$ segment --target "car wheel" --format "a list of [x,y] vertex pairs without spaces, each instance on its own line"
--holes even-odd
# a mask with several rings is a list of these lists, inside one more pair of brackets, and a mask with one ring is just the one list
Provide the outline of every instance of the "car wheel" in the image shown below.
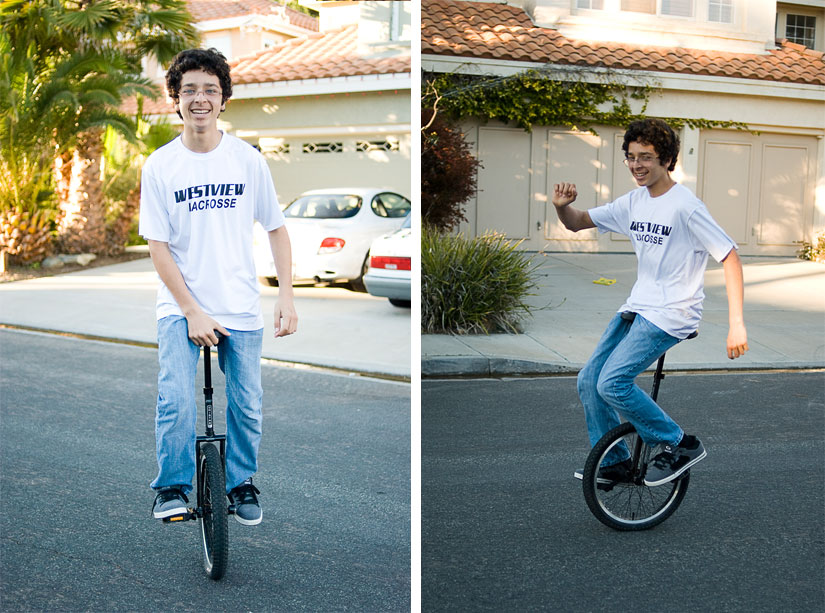
[[392,298],[388,298],[390,304],[397,307],[407,308],[411,308],[411,300],[405,300]]
[[367,253],[361,267],[361,272],[360,276],[356,279],[350,280],[348,284],[350,290],[357,292],[366,293],[367,291],[366,287],[363,280],[364,275],[366,274],[369,267],[369,253]]

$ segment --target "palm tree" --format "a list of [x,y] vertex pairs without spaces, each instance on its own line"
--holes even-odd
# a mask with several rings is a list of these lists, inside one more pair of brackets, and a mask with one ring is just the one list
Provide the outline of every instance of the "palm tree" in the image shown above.
[[[162,63],[168,62],[179,50],[197,45],[199,39],[183,0],[4,0],[0,6],[0,22],[9,54],[4,60],[14,67],[17,76],[7,89],[0,86],[0,147],[5,158],[7,144],[25,133],[48,143],[52,159],[57,159],[61,244],[66,250],[104,252],[113,250],[105,242],[105,213],[100,176],[103,128],[114,127],[130,141],[135,142],[136,120],[117,110],[126,95],[155,95],[158,89],[141,76],[141,59],[150,55]],[[28,98],[23,116],[19,113],[21,93]]]

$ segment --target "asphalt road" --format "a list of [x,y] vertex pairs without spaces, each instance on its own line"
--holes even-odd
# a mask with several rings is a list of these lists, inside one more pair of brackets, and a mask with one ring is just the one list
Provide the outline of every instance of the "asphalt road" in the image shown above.
[[825,373],[767,373],[669,375],[663,383],[659,400],[688,431],[701,437],[709,456],[693,470],[688,494],[675,515],[650,532],[620,533],[603,526],[589,513],[573,470],[582,467],[588,449],[583,415],[577,399],[574,378],[424,381],[422,394],[422,612],[475,611],[676,611],[821,612],[825,607]]
[[[256,485],[260,488],[265,521],[257,527],[244,527],[230,518],[230,561],[226,577],[215,583],[203,574],[198,523],[162,524],[149,516],[153,495],[148,485],[156,473],[153,432],[157,365],[154,349],[13,331],[0,330],[0,432],[2,439],[0,474],[0,611],[34,611],[401,611],[410,609],[410,392],[408,384],[264,366],[264,431]],[[213,367],[217,424],[224,424],[222,378],[215,359]]]

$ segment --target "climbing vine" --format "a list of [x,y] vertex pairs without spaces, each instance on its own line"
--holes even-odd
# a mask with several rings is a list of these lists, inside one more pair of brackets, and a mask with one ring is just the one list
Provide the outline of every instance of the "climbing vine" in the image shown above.
[[[484,121],[495,120],[531,131],[533,125],[560,126],[595,133],[594,125],[626,126],[632,121],[644,117],[653,87],[649,85],[630,86],[607,74],[601,75],[597,82],[571,79],[569,75],[549,75],[537,70],[529,70],[505,77],[425,73],[422,80],[425,86],[422,90],[422,107],[445,113],[453,120],[474,118]],[[747,129],[747,125],[741,122],[708,120],[699,118],[663,118],[676,130],[686,125],[692,128],[728,128]],[[641,110],[635,113],[631,101],[641,102]]]

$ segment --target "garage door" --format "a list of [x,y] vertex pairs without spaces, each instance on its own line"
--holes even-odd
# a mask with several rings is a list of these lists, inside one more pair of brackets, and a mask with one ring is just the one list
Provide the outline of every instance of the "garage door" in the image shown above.
[[275,182],[279,199],[284,206],[304,191],[330,187],[372,186],[389,188],[410,197],[410,151],[408,134],[366,134],[355,137],[321,136],[286,138],[274,138],[262,137],[255,143],[266,157]]
[[[564,181],[575,182],[579,187],[578,207],[586,209],[606,203],[636,187],[622,160],[623,131],[616,128],[600,127],[598,135],[535,126],[531,134],[518,129],[495,126],[486,126],[466,131],[475,142],[482,165],[478,172],[479,195],[467,207],[470,234],[478,235],[489,229],[498,230],[510,238],[523,240],[521,248],[530,250],[630,252],[632,248],[627,236],[611,233],[600,235],[593,231],[570,233],[560,224],[550,200],[553,183]],[[695,193],[705,202],[713,216],[738,244],[742,255],[795,255],[801,240],[811,240],[813,220],[817,146],[816,137],[774,133],[755,134],[736,130],[707,130],[701,131]]]
[[816,150],[817,142],[815,137],[765,133],[757,135],[742,131],[707,130],[702,132],[700,138],[700,157],[697,195],[705,202],[713,216],[739,244],[741,253],[745,255],[794,255],[799,248],[799,241],[810,240],[813,220]]

